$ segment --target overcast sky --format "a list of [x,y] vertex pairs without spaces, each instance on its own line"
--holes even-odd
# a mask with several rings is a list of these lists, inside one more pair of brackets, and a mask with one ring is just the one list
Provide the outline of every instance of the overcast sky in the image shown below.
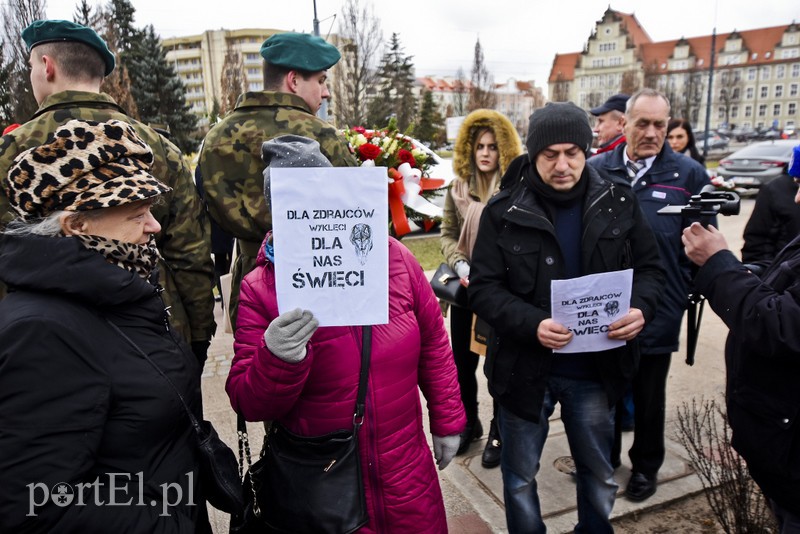
[[[510,78],[533,80],[547,93],[547,79],[555,53],[580,52],[609,3],[605,0],[404,0],[360,0],[371,2],[387,42],[393,32],[398,33],[406,54],[413,56],[417,76],[432,75],[454,75],[460,66],[469,77],[476,39],[480,39],[487,65],[496,82],[503,82]],[[313,30],[314,0],[132,0],[136,13],[135,24],[142,27],[151,23],[161,38],[199,34],[208,29],[270,28],[309,32]],[[654,41],[709,35],[715,26],[718,33],[788,24],[794,20],[800,23],[800,2],[796,0],[616,0],[609,5],[617,11],[634,14]],[[316,0],[321,34],[336,33],[342,0]],[[47,0],[48,18],[72,19],[77,2],[73,0]]]

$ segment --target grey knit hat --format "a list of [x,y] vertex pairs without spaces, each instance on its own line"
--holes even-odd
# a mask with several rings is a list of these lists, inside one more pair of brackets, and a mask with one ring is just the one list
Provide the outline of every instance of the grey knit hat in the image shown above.
[[590,151],[593,138],[593,134],[586,112],[571,102],[559,103],[552,102],[534,111],[530,118],[529,127],[526,144],[530,161],[534,161],[537,155],[548,146],[561,143],[571,143],[577,145],[588,155]]
[[295,135],[283,135],[264,142],[262,146],[262,159],[266,165],[263,172],[264,180],[264,196],[271,207],[271,185],[270,169],[274,167],[288,167],[292,168],[301,167],[331,167],[329,160],[321,153],[319,142],[306,137]]

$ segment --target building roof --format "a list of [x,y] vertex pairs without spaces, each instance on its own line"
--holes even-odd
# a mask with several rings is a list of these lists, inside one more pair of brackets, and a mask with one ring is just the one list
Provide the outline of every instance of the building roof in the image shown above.
[[[695,57],[697,61],[695,66],[701,69],[707,69],[711,59],[711,35],[657,42],[653,42],[647,33],[633,14],[623,13],[609,9],[605,12],[604,17],[610,15],[623,24],[637,50],[637,54],[644,67],[656,73],[669,71],[669,59],[673,57],[676,45],[688,43],[690,47],[690,57]],[[720,52],[724,51],[726,41],[731,34],[742,38],[742,50],[747,53],[746,61],[736,64],[742,66],[771,64],[775,59],[775,47],[780,45],[784,33],[791,25],[779,26],[717,34],[716,38],[717,62]],[[556,54],[548,81],[550,83],[556,82],[560,75],[561,80],[572,81],[582,53]]]
[[560,80],[573,80],[576,65],[581,55],[580,51],[574,53],[556,54],[548,81],[550,84]]

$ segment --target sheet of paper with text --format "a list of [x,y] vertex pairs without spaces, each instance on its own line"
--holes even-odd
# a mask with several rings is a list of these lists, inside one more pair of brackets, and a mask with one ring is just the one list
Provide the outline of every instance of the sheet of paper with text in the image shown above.
[[564,348],[553,351],[563,353],[598,352],[626,345],[624,341],[607,338],[608,326],[628,314],[632,289],[633,269],[618,271],[595,274],[572,279],[552,281],[551,290],[552,319],[570,329],[574,336]]
[[272,215],[277,299],[280,313],[297,308],[311,310],[322,326],[334,326],[384,324],[388,322],[388,187],[386,169],[381,167],[358,167],[354,168],[275,168],[271,170]]

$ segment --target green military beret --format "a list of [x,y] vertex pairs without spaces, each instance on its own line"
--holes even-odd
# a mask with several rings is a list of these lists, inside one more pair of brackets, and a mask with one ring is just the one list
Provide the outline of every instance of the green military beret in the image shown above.
[[319,37],[308,34],[298,33],[282,33],[273,35],[266,40],[262,45],[260,53],[266,62],[286,68],[302,70],[312,72],[327,70],[339,61],[341,55],[337,48]]
[[70,21],[60,20],[37,20],[22,31],[22,37],[30,52],[35,46],[46,43],[71,41],[83,43],[93,48],[99,53],[105,64],[105,76],[109,75],[115,67],[115,56],[109,49],[105,41],[92,29]]

